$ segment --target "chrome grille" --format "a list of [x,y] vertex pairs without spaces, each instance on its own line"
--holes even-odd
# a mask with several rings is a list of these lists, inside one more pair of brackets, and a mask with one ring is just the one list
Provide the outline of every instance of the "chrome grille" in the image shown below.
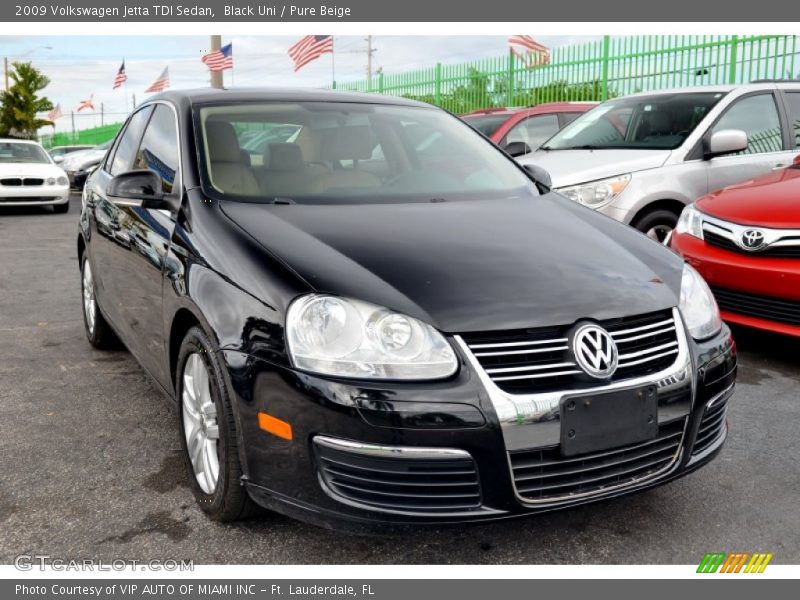
[[692,454],[696,455],[701,453],[711,446],[723,434],[728,402],[728,397],[723,397],[710,406],[706,408],[698,430]]
[[509,393],[534,393],[555,390],[565,390],[603,384],[613,381],[642,376],[662,370],[673,364],[679,352],[679,345],[675,322],[671,309],[637,316],[599,322],[611,335],[618,347],[619,361],[617,371],[610,379],[600,380],[589,377],[577,366],[571,351],[568,334],[573,325],[535,329],[471,334],[462,334],[462,338],[490,379],[501,389]]
[[[705,215],[703,219],[703,239],[707,244],[730,251],[755,257],[786,258],[800,258],[800,229],[780,229],[742,225],[728,222]],[[764,233],[765,246],[757,250],[745,249],[740,244],[744,232],[749,229],[756,229]]]
[[477,470],[473,459],[466,453],[454,456],[430,457],[408,457],[402,454],[393,457],[369,455],[335,447],[317,437],[314,444],[321,479],[336,498],[362,506],[388,511],[423,513],[439,513],[455,512],[480,508],[481,500]]
[[615,449],[563,459],[557,446],[540,449],[511,452],[509,456],[517,494],[525,500],[533,502],[543,502],[603,493],[614,488],[634,485],[668,469],[679,457],[686,419],[682,418],[660,426],[656,439]]

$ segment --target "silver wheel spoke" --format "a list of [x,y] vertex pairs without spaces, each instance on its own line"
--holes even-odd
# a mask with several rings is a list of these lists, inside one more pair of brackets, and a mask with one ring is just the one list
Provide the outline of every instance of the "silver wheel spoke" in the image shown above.
[[183,423],[187,450],[195,479],[204,493],[213,494],[219,478],[219,460],[218,453],[219,427],[216,419],[217,413],[211,394],[210,379],[206,365],[199,353],[192,353],[183,365],[183,388],[181,401],[183,417]]

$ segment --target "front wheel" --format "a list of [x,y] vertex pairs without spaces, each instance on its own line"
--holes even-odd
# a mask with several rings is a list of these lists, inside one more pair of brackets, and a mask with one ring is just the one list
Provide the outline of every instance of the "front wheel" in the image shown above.
[[220,364],[208,337],[200,327],[193,327],[185,336],[179,353],[176,390],[180,404],[180,417],[181,443],[193,493],[202,510],[214,519],[221,521],[232,521],[249,517],[256,511],[256,506],[241,483],[242,470],[239,459],[235,422]]
[[672,211],[667,209],[658,209],[647,213],[640,217],[632,224],[635,228],[644,233],[649,237],[663,244],[668,238],[678,221],[679,215]]

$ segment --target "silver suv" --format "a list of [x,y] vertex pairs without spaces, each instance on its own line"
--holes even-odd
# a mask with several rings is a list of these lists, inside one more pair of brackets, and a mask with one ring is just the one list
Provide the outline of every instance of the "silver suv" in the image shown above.
[[794,156],[800,151],[800,82],[765,81],[739,86],[698,87],[637,94],[610,100],[587,112],[551,138],[536,151],[518,158],[523,165],[536,165],[549,172],[554,189],[572,199],[635,227],[661,242],[669,235],[683,207],[709,192],[791,164]]

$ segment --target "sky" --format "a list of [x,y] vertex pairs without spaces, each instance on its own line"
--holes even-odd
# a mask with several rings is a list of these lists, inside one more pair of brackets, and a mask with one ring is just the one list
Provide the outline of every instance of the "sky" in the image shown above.
[[[133,94],[138,104],[148,96],[143,92],[168,65],[172,89],[202,87],[209,84],[209,71],[199,58],[209,51],[210,36],[0,36],[0,56],[8,57],[10,61],[29,61],[51,79],[43,93],[61,107],[65,116],[57,121],[55,131],[70,131],[71,125],[70,112],[75,110],[80,102],[92,95],[97,109],[95,113],[75,113],[76,130],[101,124],[100,109],[102,103],[105,123],[121,122],[131,109]],[[264,86],[329,87],[332,79],[331,55],[325,55],[296,72],[286,50],[299,39],[295,36],[223,36],[222,44],[233,43],[235,69],[224,72],[225,87]],[[373,36],[373,69],[382,68],[387,75],[432,66],[438,61],[444,64],[500,56],[508,51],[507,36]],[[366,79],[366,38],[357,36],[335,36],[335,75],[338,82]],[[593,40],[598,37],[578,36],[540,36],[533,33],[534,39],[550,47]],[[112,91],[112,83],[124,57],[128,78],[127,87]]]

